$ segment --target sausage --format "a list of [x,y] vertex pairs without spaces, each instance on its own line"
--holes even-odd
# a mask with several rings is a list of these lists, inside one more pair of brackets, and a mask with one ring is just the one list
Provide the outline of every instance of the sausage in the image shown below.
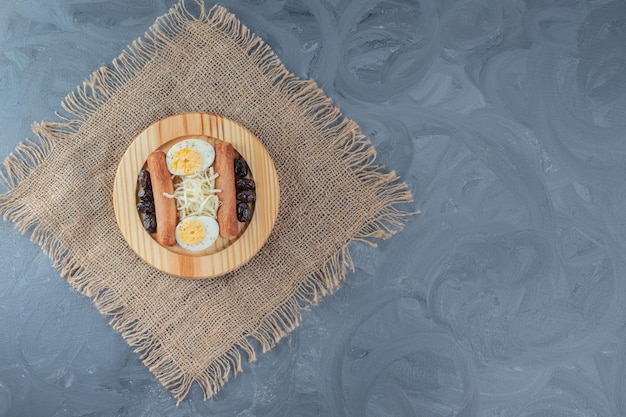
[[172,246],[176,244],[175,232],[177,219],[176,217],[177,213],[175,199],[166,197],[163,193],[173,194],[173,182],[166,164],[166,156],[164,152],[158,150],[149,154],[147,158],[147,163],[152,185],[157,227],[156,234],[156,240],[163,246]]
[[217,194],[220,202],[217,214],[217,219],[220,229],[220,236],[227,239],[234,239],[238,234],[237,206],[235,182],[234,161],[234,150],[231,144],[227,142],[219,141],[215,144],[216,155],[214,165],[218,175],[215,181],[215,187],[222,191]]

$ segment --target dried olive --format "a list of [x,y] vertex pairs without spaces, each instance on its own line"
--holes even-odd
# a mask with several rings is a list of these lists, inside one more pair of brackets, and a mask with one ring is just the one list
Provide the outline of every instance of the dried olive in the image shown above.
[[149,213],[151,214],[146,214],[143,219],[143,225],[146,230],[150,233],[152,233],[156,232],[156,226],[157,226],[156,222],[156,218],[155,214]]
[[237,205],[237,217],[240,223],[241,222],[246,222],[250,221],[251,217],[251,211],[248,205],[249,204],[247,204],[243,202],[239,202]]
[[137,209],[139,213],[145,213],[150,214],[155,213],[155,207],[153,202],[147,201],[140,201],[137,205]]
[[153,193],[152,189],[148,188],[140,188],[138,192],[138,196],[140,200],[145,201],[153,201]]
[[145,170],[141,170],[138,175],[138,182],[140,187],[143,188],[147,188],[145,189],[151,188],[151,183],[150,176],[149,172]]
[[236,181],[236,189],[237,191],[250,190],[254,190],[255,188],[255,183],[253,180],[244,178],[237,178]]
[[241,157],[237,157],[234,161],[234,168],[235,174],[237,178],[243,178],[248,174],[249,170],[248,166],[245,160]]
[[252,191],[248,190],[244,190],[242,191],[238,191],[236,194],[236,199],[239,201],[246,203],[254,203],[256,199],[255,193]]

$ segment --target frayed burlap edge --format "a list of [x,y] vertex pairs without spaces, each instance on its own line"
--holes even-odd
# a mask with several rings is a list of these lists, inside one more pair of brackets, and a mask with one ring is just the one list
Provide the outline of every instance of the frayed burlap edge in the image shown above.
[[[5,160],[0,177],[8,191],[0,197],[0,213],[23,234],[30,232],[32,241],[39,245],[44,253],[52,259],[53,264],[75,289],[91,298],[101,313],[112,317],[110,324],[140,355],[142,361],[163,385],[170,390],[179,402],[187,396],[194,381],[202,387],[205,399],[211,397],[227,382],[229,377],[242,371],[242,352],[246,353],[249,361],[257,360],[251,339],[258,341],[264,353],[299,325],[302,310],[318,303],[323,297],[337,289],[345,278],[348,269],[355,271],[348,247],[352,240],[376,246],[373,239],[387,239],[402,227],[411,213],[396,206],[412,202],[411,192],[394,172],[385,172],[383,166],[374,164],[375,150],[362,134],[356,123],[343,117],[341,112],[312,80],[301,80],[287,70],[267,44],[254,34],[222,6],[215,6],[207,10],[202,0],[194,0],[201,9],[197,16],[192,14],[182,0],[166,14],[158,19],[144,38],[135,41],[108,67],[101,68],[64,100],[62,107],[69,115],[56,114],[61,121],[37,123],[32,127],[40,142],[28,140],[20,144]],[[244,336],[200,375],[187,375],[165,354],[160,342],[134,317],[130,317],[116,295],[77,264],[54,236],[32,214],[24,200],[16,198],[13,193],[46,158],[54,147],[55,140],[67,140],[80,130],[82,125],[141,68],[152,59],[156,50],[182,31],[189,20],[215,25],[234,40],[272,81],[288,100],[306,109],[304,116],[327,136],[337,138],[330,146],[338,150],[345,163],[367,187],[375,190],[385,206],[367,224],[317,271],[307,277],[297,291],[254,329]]]

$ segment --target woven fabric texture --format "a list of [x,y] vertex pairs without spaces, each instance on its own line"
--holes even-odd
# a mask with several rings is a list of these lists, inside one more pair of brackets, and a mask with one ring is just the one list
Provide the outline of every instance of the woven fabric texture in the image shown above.
[[[41,247],[72,286],[90,298],[101,313],[111,316],[111,324],[138,353],[160,382],[182,401],[195,381],[209,398],[231,377],[241,370],[242,359],[255,360],[254,339],[266,351],[298,325],[301,311],[339,287],[352,263],[347,248],[351,241],[372,243],[399,230],[410,214],[403,208],[412,199],[406,183],[374,162],[375,151],[354,122],[345,118],[312,80],[302,80],[287,71],[269,47],[223,7],[209,8],[200,1],[193,4],[194,12],[182,2],[156,21],[144,38],[135,41],[109,66],[100,69],[62,103],[64,111],[59,120],[33,125],[37,140],[27,140],[5,159],[2,175],[7,191],[0,198],[0,212]],[[117,165],[130,142],[149,125],[171,115],[193,111],[219,114],[243,124],[261,140],[277,167],[281,194],[278,218],[269,240],[247,264],[219,279],[185,280],[159,272],[137,257],[120,234],[113,211],[112,192]]]

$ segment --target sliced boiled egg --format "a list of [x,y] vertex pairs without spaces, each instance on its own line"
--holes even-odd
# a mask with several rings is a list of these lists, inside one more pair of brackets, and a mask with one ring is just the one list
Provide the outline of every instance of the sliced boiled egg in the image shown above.
[[219,234],[219,226],[216,220],[208,216],[190,216],[179,222],[176,228],[176,242],[183,248],[192,251],[201,251],[210,247],[216,240]]
[[175,144],[169,149],[166,155],[166,162],[168,169],[172,174],[181,176],[194,174],[194,173],[208,169],[215,159],[215,151],[212,145],[206,141],[201,139],[186,139]]

